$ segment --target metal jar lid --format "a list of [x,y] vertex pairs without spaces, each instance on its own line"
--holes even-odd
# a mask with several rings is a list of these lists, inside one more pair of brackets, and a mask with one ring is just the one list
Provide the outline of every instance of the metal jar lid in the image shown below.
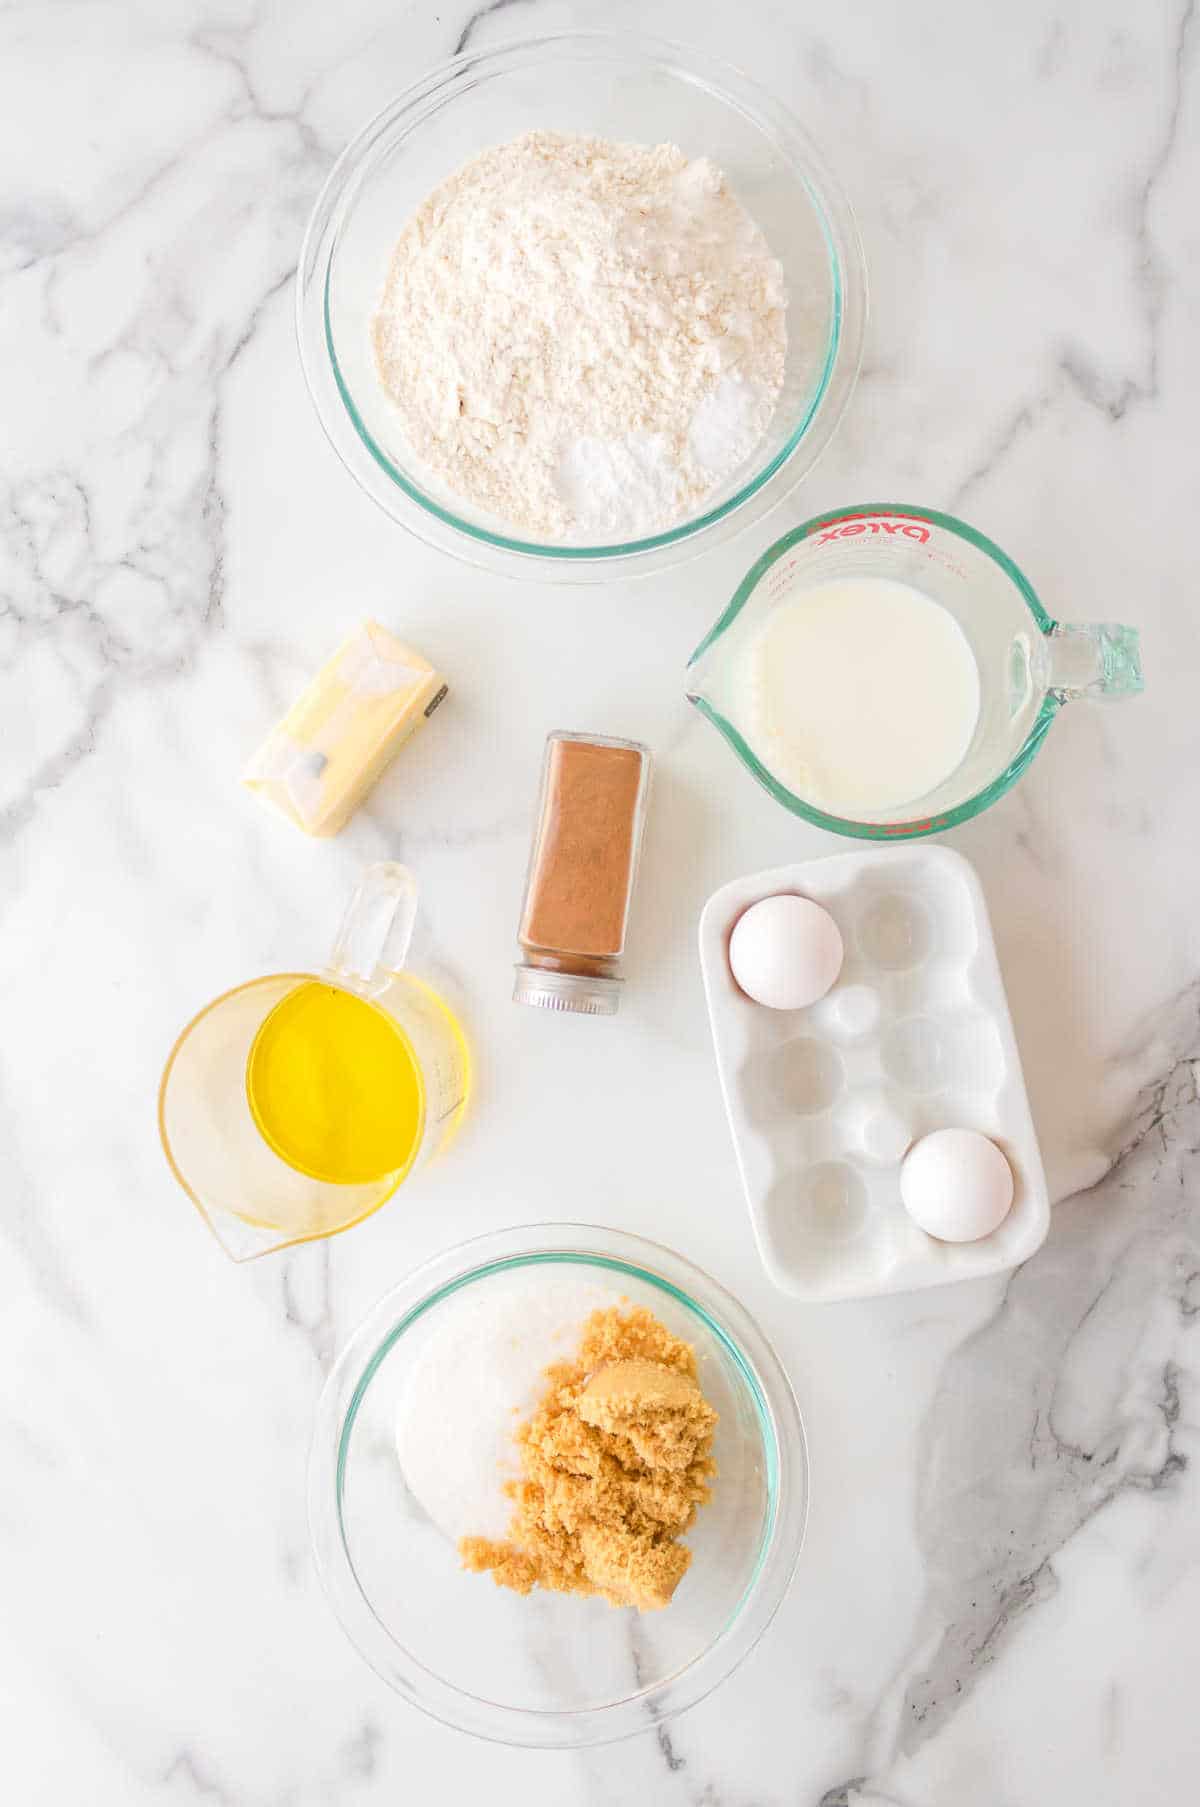
[[515,969],[513,998],[516,1002],[543,1009],[594,1015],[612,1015],[618,1011],[622,983],[620,979],[597,976],[587,976],[518,964]]

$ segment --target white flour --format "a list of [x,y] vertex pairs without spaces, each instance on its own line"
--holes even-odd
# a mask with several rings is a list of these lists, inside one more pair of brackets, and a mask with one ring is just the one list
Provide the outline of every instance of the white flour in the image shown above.
[[786,345],[786,294],[781,266],[715,166],[666,144],[651,148],[550,132],[533,132],[475,158],[428,196],[397,244],[372,330],[377,367],[413,451],[466,500],[536,538],[593,540],[645,534],[692,515],[763,439],[782,385]]

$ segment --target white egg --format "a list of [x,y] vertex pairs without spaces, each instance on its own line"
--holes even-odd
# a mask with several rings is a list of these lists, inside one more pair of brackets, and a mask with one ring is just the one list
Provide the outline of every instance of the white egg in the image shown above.
[[1013,1201],[1014,1181],[1008,1161],[997,1145],[979,1132],[963,1129],[947,1129],[928,1134],[914,1145],[903,1162],[900,1174],[901,1199],[911,1218],[930,1235],[947,1242],[975,1241],[992,1233],[1004,1219]]
[[826,910],[803,896],[785,894],[763,899],[749,907],[735,923],[729,943],[729,963],[740,989],[757,1002],[774,1009],[793,1010],[806,1007],[825,995],[836,982],[843,962],[843,941],[835,920]]

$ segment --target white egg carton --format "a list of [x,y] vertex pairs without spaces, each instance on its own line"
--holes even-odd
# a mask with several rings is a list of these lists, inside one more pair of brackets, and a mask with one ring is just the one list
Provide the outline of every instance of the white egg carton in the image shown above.
[[[805,1300],[824,1301],[896,1292],[1000,1272],[1028,1259],[1047,1235],[1050,1202],[981,884],[968,860],[943,846],[864,849],[755,874],[726,884],[707,901],[699,925],[700,952],[718,1069],[745,1193],[763,1263],[777,1287]],[[736,985],[728,965],[728,943],[733,924],[751,903],[782,892],[800,893],[830,910],[844,939],[845,959],[839,980],[825,998],[804,1010],[779,1011],[752,1002]],[[937,1128],[977,1129],[1000,1145],[1014,1173],[1015,1201],[993,1234],[972,1243],[942,1243],[919,1229],[900,1203],[898,1162],[909,1143]]]

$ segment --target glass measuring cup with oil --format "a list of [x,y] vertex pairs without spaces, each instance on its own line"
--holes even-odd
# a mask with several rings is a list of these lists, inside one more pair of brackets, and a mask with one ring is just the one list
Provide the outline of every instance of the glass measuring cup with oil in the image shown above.
[[214,1000],[187,1025],[168,1057],[159,1094],[159,1132],[172,1170],[231,1257],[240,1260],[346,1229],[378,1209],[411,1174],[445,1148],[461,1118],[469,1087],[469,1056],[461,1027],[442,997],[404,968],[417,909],[417,885],[406,868],[386,861],[368,868],[356,889],[325,971],[274,974],[242,985]]

